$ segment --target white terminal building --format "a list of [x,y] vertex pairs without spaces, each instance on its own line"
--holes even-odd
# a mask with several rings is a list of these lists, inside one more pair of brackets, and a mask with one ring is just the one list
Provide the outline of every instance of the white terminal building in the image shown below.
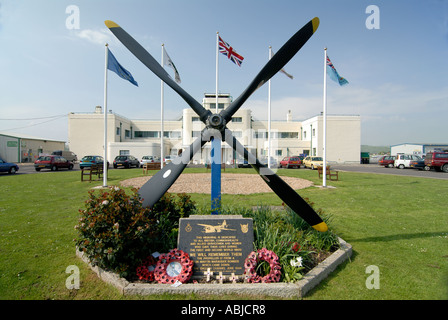
[[[146,155],[161,156],[161,120],[131,120],[117,114],[109,112],[107,116],[107,159],[111,164],[117,155],[133,155],[139,159]],[[283,121],[276,120],[271,122],[271,156],[278,161],[287,156],[303,154],[317,156],[323,156],[323,115],[318,115],[302,121],[293,121],[290,110]],[[361,133],[360,115],[327,115],[327,127],[326,154],[328,163],[360,163]],[[96,106],[93,113],[69,113],[68,134],[70,150],[78,155],[79,159],[87,155],[104,155],[104,114],[101,106]],[[268,153],[268,121],[253,120],[251,109],[240,108],[233,116],[227,127],[244,147],[259,158],[267,157]],[[200,135],[201,131],[205,126],[200,120],[197,114],[190,108],[185,108],[179,120],[169,121],[164,121],[164,132],[163,147],[164,155],[176,156],[194,142]],[[222,145],[222,163],[233,164],[235,160],[241,159],[225,141]],[[207,143],[202,150],[195,155],[192,161],[197,164],[203,164],[210,161],[210,152],[211,144]],[[203,107],[216,113],[216,94],[205,94],[203,101]],[[218,112],[228,107],[232,100],[231,94],[218,94]]]

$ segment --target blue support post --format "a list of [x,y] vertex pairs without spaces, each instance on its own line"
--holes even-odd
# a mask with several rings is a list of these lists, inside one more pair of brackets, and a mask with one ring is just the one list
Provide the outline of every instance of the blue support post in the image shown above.
[[219,214],[221,206],[221,140],[218,138],[212,138],[211,141],[211,206],[212,214]]

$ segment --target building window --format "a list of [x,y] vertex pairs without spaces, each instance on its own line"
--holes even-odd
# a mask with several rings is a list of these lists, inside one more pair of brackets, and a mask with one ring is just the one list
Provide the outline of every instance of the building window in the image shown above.
[[232,120],[231,121],[235,123],[242,123],[242,117],[232,117]]
[[120,127],[116,127],[116,135],[120,135]]
[[200,121],[200,117],[192,117],[192,122],[199,122]]
[[254,138],[259,139],[267,139],[268,137],[268,133],[265,131],[254,131],[253,136]]
[[125,130],[125,138],[130,138],[131,137],[130,130]]
[[303,139],[306,139],[306,133],[308,132],[304,131],[303,134]]
[[134,133],[134,137],[137,138],[159,138],[160,136],[160,132],[158,131],[135,131]]
[[[216,103],[210,103],[210,109],[216,109]],[[218,109],[224,109],[224,103],[218,103]]]
[[315,129],[313,129],[312,132],[313,137],[315,137]]
[[119,150],[119,155],[130,155],[130,151],[128,150]]
[[276,149],[275,152],[275,156],[282,156],[282,149]]
[[192,137],[195,138],[201,137],[201,131],[192,131]]

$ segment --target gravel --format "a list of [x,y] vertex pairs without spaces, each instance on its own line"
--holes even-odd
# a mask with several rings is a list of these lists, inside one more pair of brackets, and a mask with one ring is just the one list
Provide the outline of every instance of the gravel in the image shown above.
[[[226,194],[247,194],[273,192],[258,174],[239,174],[223,173],[221,176],[221,193]],[[189,174],[185,173],[180,175],[176,181],[167,192],[174,193],[201,193],[210,194],[211,186],[211,177],[210,173],[199,173]],[[312,182],[304,179],[289,177],[281,177],[285,182],[295,190],[301,189],[313,186]],[[151,178],[151,176],[145,176],[125,180],[121,182],[122,186],[139,188]]]

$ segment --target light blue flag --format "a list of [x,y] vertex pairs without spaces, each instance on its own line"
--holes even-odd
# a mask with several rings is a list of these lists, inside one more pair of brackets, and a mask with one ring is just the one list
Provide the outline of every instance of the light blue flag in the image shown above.
[[108,48],[108,64],[107,68],[112,71],[116,73],[117,75],[126,80],[127,80],[136,86],[138,86],[138,84],[134,79],[131,73],[128,71],[123,67],[121,65],[116,59],[110,50]]
[[326,60],[327,66],[327,73],[330,77],[333,80],[338,83],[339,83],[339,85],[343,86],[349,83],[347,80],[339,75],[331,61],[327,55],[327,62]]

